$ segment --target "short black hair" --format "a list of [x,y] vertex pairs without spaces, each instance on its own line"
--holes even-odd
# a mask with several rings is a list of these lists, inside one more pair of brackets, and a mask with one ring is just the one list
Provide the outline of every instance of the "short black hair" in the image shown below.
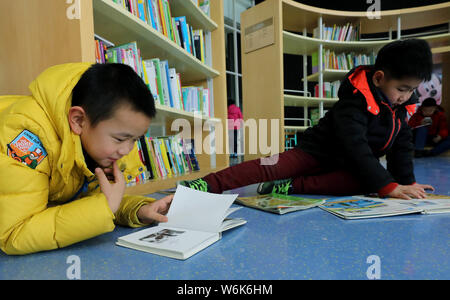
[[433,64],[432,61],[432,54],[429,45],[425,40],[417,39],[409,39],[405,40],[397,40],[386,45],[381,48],[378,53],[375,64],[375,70],[381,70],[386,73],[389,77],[396,79],[413,78],[429,81],[431,78]]
[[437,106],[436,100],[435,99],[430,97],[431,98],[427,98],[422,102],[421,107],[428,107]]
[[154,99],[148,87],[138,75],[130,66],[124,64],[110,63],[105,64],[93,64],[89,69],[85,71],[72,91],[72,106],[81,106],[85,111],[92,125],[94,127],[100,122],[112,118],[115,111],[120,105],[126,104],[130,105],[132,110],[143,113],[150,118],[153,118],[156,114]]

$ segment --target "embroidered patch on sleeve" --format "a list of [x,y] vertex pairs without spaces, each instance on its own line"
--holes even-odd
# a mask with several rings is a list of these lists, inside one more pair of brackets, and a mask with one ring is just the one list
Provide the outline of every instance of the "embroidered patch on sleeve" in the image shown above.
[[30,167],[30,168],[34,169],[44,160],[47,155],[47,153],[40,140],[36,135],[31,132],[27,130],[23,130],[11,143],[7,145],[8,151],[8,156]]

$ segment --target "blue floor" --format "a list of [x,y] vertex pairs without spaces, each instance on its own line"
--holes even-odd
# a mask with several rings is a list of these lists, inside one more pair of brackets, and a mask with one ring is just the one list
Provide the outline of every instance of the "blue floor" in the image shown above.
[[438,157],[418,158],[414,160],[415,172],[416,179],[418,183],[425,184],[430,184],[436,189],[435,194],[450,195],[450,156],[441,156],[443,157]]

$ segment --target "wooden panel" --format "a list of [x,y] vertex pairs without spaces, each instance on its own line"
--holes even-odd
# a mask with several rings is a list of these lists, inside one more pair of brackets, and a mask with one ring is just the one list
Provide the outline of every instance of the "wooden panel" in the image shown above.
[[216,150],[222,153],[216,155],[216,166],[218,169],[229,166],[229,155],[225,153],[228,148],[228,133],[226,121],[227,117],[227,96],[226,73],[225,41],[224,19],[223,9],[223,1],[210,1],[211,18],[217,25],[217,29],[211,33],[211,39],[213,58],[213,68],[221,74],[213,79],[214,101],[214,109],[215,117],[222,120],[222,140],[216,139]]
[[[278,152],[282,151],[284,147],[284,126],[283,121],[284,117],[283,98],[283,59],[282,46],[281,7],[281,3],[277,0],[268,0],[246,11],[241,14],[241,23],[242,33],[241,37],[242,51],[242,74],[243,96],[243,108],[244,122],[248,123],[262,120],[268,123],[266,135],[267,145],[273,145],[270,136],[271,130],[270,119],[279,119],[278,142]],[[275,43],[269,46],[247,53],[245,47],[245,29],[268,19],[273,17],[275,39]],[[268,154],[262,153],[259,144],[259,125],[258,128],[258,136],[249,132],[248,128],[245,129],[245,154],[244,159],[248,160],[257,158]],[[252,153],[255,149],[256,147],[257,153]]]
[[[90,1],[80,1],[81,19],[69,19],[67,13],[70,4],[66,4],[66,1],[54,0],[17,0],[13,1],[0,1],[0,51],[0,94],[29,94],[28,87],[29,83],[46,68],[54,65],[63,63],[95,60],[95,55],[93,43],[94,36],[92,26],[89,26],[89,22],[92,18],[89,14]],[[83,40],[90,41],[91,47],[88,43],[81,45],[80,36],[83,36]]]

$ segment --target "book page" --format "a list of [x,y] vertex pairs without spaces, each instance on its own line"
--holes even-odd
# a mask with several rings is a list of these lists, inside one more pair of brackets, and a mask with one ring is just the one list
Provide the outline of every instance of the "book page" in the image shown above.
[[194,230],[213,232],[220,232],[222,223],[226,215],[227,211],[238,196],[237,194],[216,194],[198,191],[182,186],[178,186],[167,215],[168,219],[168,223],[160,224],[166,227],[171,227],[184,228]]

